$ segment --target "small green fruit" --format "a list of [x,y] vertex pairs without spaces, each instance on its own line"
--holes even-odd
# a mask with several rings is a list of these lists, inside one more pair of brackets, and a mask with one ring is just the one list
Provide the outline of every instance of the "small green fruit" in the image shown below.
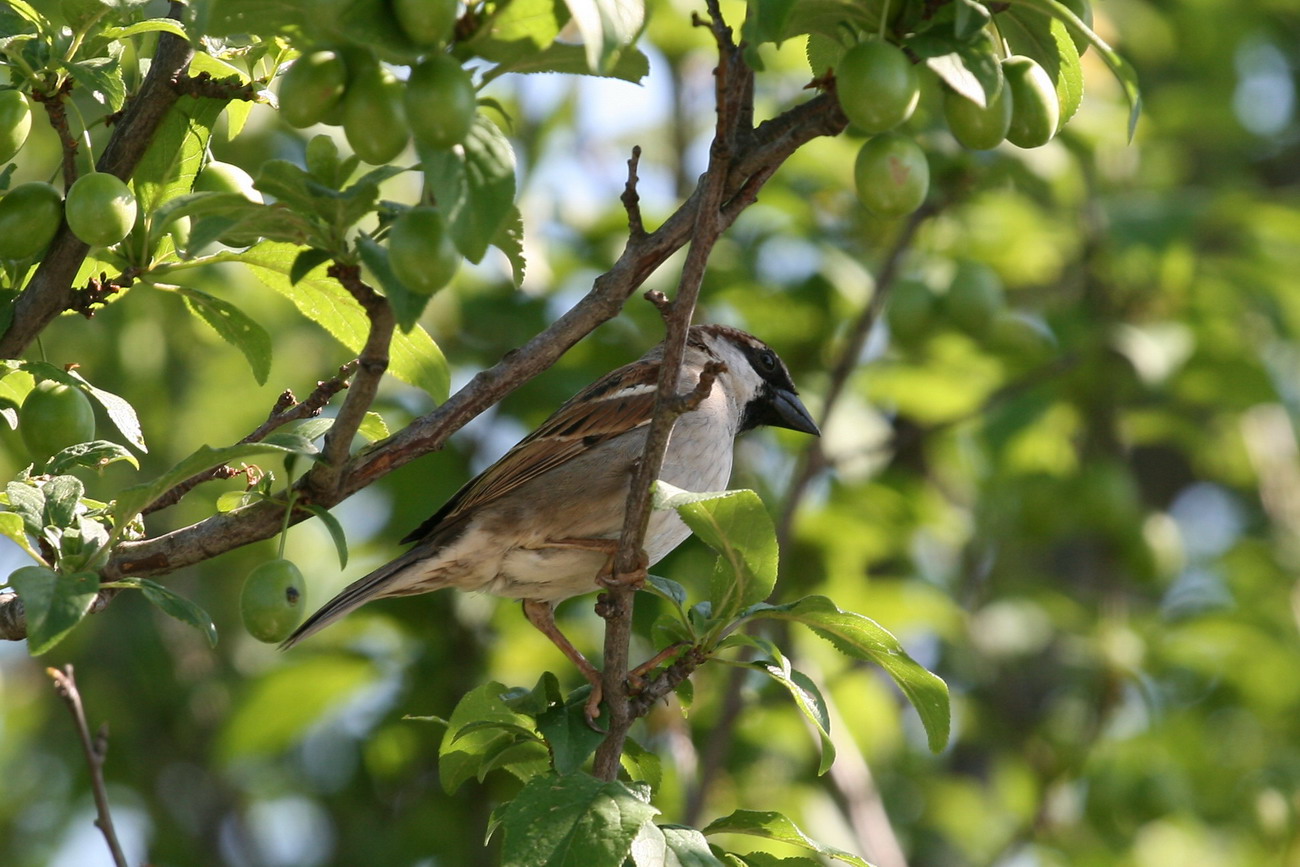
[[279,98],[281,116],[291,125],[298,128],[304,128],[322,121],[341,101],[347,82],[347,70],[343,59],[339,53],[329,50],[316,50],[303,55],[292,64],[281,79]]
[[982,107],[954,91],[946,92],[944,98],[944,114],[950,130],[959,143],[972,150],[986,150],[994,148],[1006,138],[1012,118],[1013,104],[1008,87],[1004,85],[995,97],[988,101],[987,107]]
[[925,200],[929,183],[929,168],[924,152],[911,138],[891,132],[874,137],[864,144],[858,155],[855,165],[855,183],[859,198],[868,210],[881,217],[900,217],[916,211]]
[[401,85],[390,72],[375,63],[357,73],[349,85],[344,97],[343,127],[347,140],[357,155],[365,162],[376,165],[385,164],[397,157],[405,147],[410,137],[403,112]]
[[56,234],[63,216],[63,201],[58,189],[44,182],[28,182],[13,188],[0,199],[0,259],[13,260],[24,260],[43,252]]
[[112,174],[97,172],[90,172],[79,177],[68,190],[65,211],[69,228],[83,241],[92,246],[107,247],[122,241],[134,226],[138,209],[135,197],[125,182]]
[[235,165],[211,159],[195,178],[194,192],[237,193],[256,203],[264,202],[262,194],[254,187],[254,179],[243,169]]
[[922,282],[915,280],[902,280],[893,287],[886,305],[885,314],[891,337],[901,345],[908,346],[913,345],[931,330],[936,300],[934,293]]
[[299,569],[289,560],[277,559],[260,564],[248,576],[242,589],[240,601],[241,618],[246,629],[254,638],[267,643],[278,643],[288,637],[301,620],[306,602],[305,582]]
[[835,71],[837,96],[844,113],[854,125],[869,134],[885,132],[907,120],[913,112],[919,99],[919,77],[915,67],[903,51],[890,43],[870,39],[850,48],[844,55]]
[[395,275],[410,291],[420,294],[431,294],[446,286],[456,273],[463,258],[454,245],[447,232],[444,217],[435,207],[416,207],[401,215],[393,224],[388,238],[390,264]]
[[444,45],[451,38],[456,20],[457,0],[393,0],[393,11],[398,22],[404,32],[416,44],[428,47]]
[[95,417],[90,402],[80,389],[52,380],[44,380],[37,383],[24,400],[19,413],[19,432],[33,459],[40,463],[69,446],[92,440],[95,433]]
[[32,121],[32,113],[30,104],[26,96],[18,90],[0,90],[0,163],[6,162],[13,158],[23,146],[30,132]]
[[1003,287],[997,273],[983,263],[967,260],[959,263],[944,300],[946,313],[954,325],[973,335],[984,337],[998,312],[1004,307]]
[[1029,57],[1015,55],[1004,60],[1002,64],[1005,80],[1005,89],[1009,89],[1012,105],[1012,115],[1006,139],[1021,148],[1037,148],[1049,142],[1056,133],[1060,118],[1060,104],[1051,78],[1041,65]]
[[436,55],[418,65],[412,70],[405,92],[406,115],[413,133],[420,142],[438,148],[448,148],[464,140],[472,126],[476,111],[476,96],[471,77],[456,60],[446,55]]

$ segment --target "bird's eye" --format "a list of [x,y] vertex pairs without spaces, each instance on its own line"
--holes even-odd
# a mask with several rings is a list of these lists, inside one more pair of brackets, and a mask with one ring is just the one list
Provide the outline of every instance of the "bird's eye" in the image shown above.
[[770,350],[763,350],[758,354],[757,358],[759,366],[764,372],[771,372],[775,371],[777,365],[775,353]]

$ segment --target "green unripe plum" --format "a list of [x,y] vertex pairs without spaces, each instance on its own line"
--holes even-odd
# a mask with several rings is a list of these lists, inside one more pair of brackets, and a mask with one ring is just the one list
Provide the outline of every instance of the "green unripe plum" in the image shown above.
[[32,125],[32,113],[30,104],[26,96],[18,90],[0,90],[0,163],[9,161],[18,153],[25,143]]
[[235,165],[215,160],[211,160],[197,175],[194,186],[194,192],[237,193],[256,203],[262,203],[264,198],[254,185],[254,179],[243,169]]
[[306,602],[305,582],[299,569],[289,560],[277,559],[260,564],[248,576],[242,589],[240,601],[241,618],[246,629],[254,638],[267,643],[278,643],[287,638],[301,621]]
[[58,189],[44,182],[28,182],[13,188],[0,199],[0,259],[25,260],[44,251],[58,230],[63,214],[63,201]]
[[367,163],[378,165],[388,163],[399,155],[409,141],[409,134],[403,113],[401,85],[392,74],[376,63],[357,73],[347,88],[343,104],[343,127],[347,140],[357,156]]
[[413,134],[422,143],[439,148],[448,148],[463,141],[471,129],[476,111],[476,96],[471,77],[455,59],[445,55],[437,55],[421,63],[412,70],[405,92],[406,115]]
[[316,50],[303,55],[292,64],[281,80],[279,98],[281,116],[291,125],[298,128],[304,128],[322,121],[341,101],[347,84],[347,70],[342,55],[332,50]]
[[1051,78],[1041,65],[1029,57],[1015,55],[1004,60],[1002,64],[1005,80],[1004,89],[1009,90],[1012,104],[1012,116],[1006,139],[1021,148],[1037,148],[1049,142],[1056,133],[1060,119],[1060,104]]
[[410,291],[420,294],[431,294],[444,287],[451,281],[460,266],[462,258],[449,236],[443,216],[435,207],[415,207],[402,215],[393,223],[388,240],[390,265],[398,278]]
[[914,280],[903,280],[895,285],[889,296],[885,310],[885,314],[891,337],[900,344],[905,346],[914,344],[931,329],[936,301],[935,295],[924,283]]
[[929,168],[924,152],[911,138],[891,132],[874,137],[865,143],[859,153],[855,165],[855,183],[859,199],[870,212],[883,217],[900,217],[916,211],[925,200],[929,183]]
[[870,134],[885,132],[907,120],[913,112],[919,99],[919,77],[914,65],[899,47],[880,40],[869,40],[852,47],[844,55],[835,71],[837,97],[845,114],[854,125]]
[[997,273],[983,263],[967,260],[959,263],[944,300],[946,313],[954,325],[974,335],[984,335],[1004,305],[1003,287]]
[[443,45],[451,38],[456,20],[457,0],[393,0],[393,12],[403,32],[416,44],[428,47]]
[[953,91],[946,92],[944,98],[944,113],[949,129],[960,144],[972,150],[985,150],[992,149],[1005,140],[1012,119],[1013,103],[1008,88],[1004,85],[993,99],[989,100],[986,107],[980,107],[976,103]]
[[95,419],[91,403],[80,389],[52,380],[44,380],[37,383],[24,400],[19,413],[19,432],[33,459],[42,462],[67,447],[94,439]]
[[65,211],[69,227],[78,238],[92,246],[107,247],[122,241],[134,226],[138,210],[135,196],[124,182],[112,174],[97,172],[90,172],[79,177],[68,190]]

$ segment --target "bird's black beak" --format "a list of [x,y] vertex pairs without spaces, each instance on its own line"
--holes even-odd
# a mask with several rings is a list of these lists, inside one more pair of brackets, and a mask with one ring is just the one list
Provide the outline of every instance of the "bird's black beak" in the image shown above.
[[780,388],[774,388],[771,403],[772,414],[764,423],[813,435],[820,436],[820,430],[807,409],[792,390]]

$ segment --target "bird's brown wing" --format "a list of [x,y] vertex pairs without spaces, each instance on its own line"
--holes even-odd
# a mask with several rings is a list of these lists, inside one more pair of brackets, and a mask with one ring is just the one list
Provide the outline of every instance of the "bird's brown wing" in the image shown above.
[[649,424],[653,412],[659,367],[658,361],[642,359],[611,372],[565,403],[541,425],[484,472],[469,482],[431,517],[401,541],[412,542],[429,536],[441,525],[487,503],[497,500],[522,485],[611,439]]

